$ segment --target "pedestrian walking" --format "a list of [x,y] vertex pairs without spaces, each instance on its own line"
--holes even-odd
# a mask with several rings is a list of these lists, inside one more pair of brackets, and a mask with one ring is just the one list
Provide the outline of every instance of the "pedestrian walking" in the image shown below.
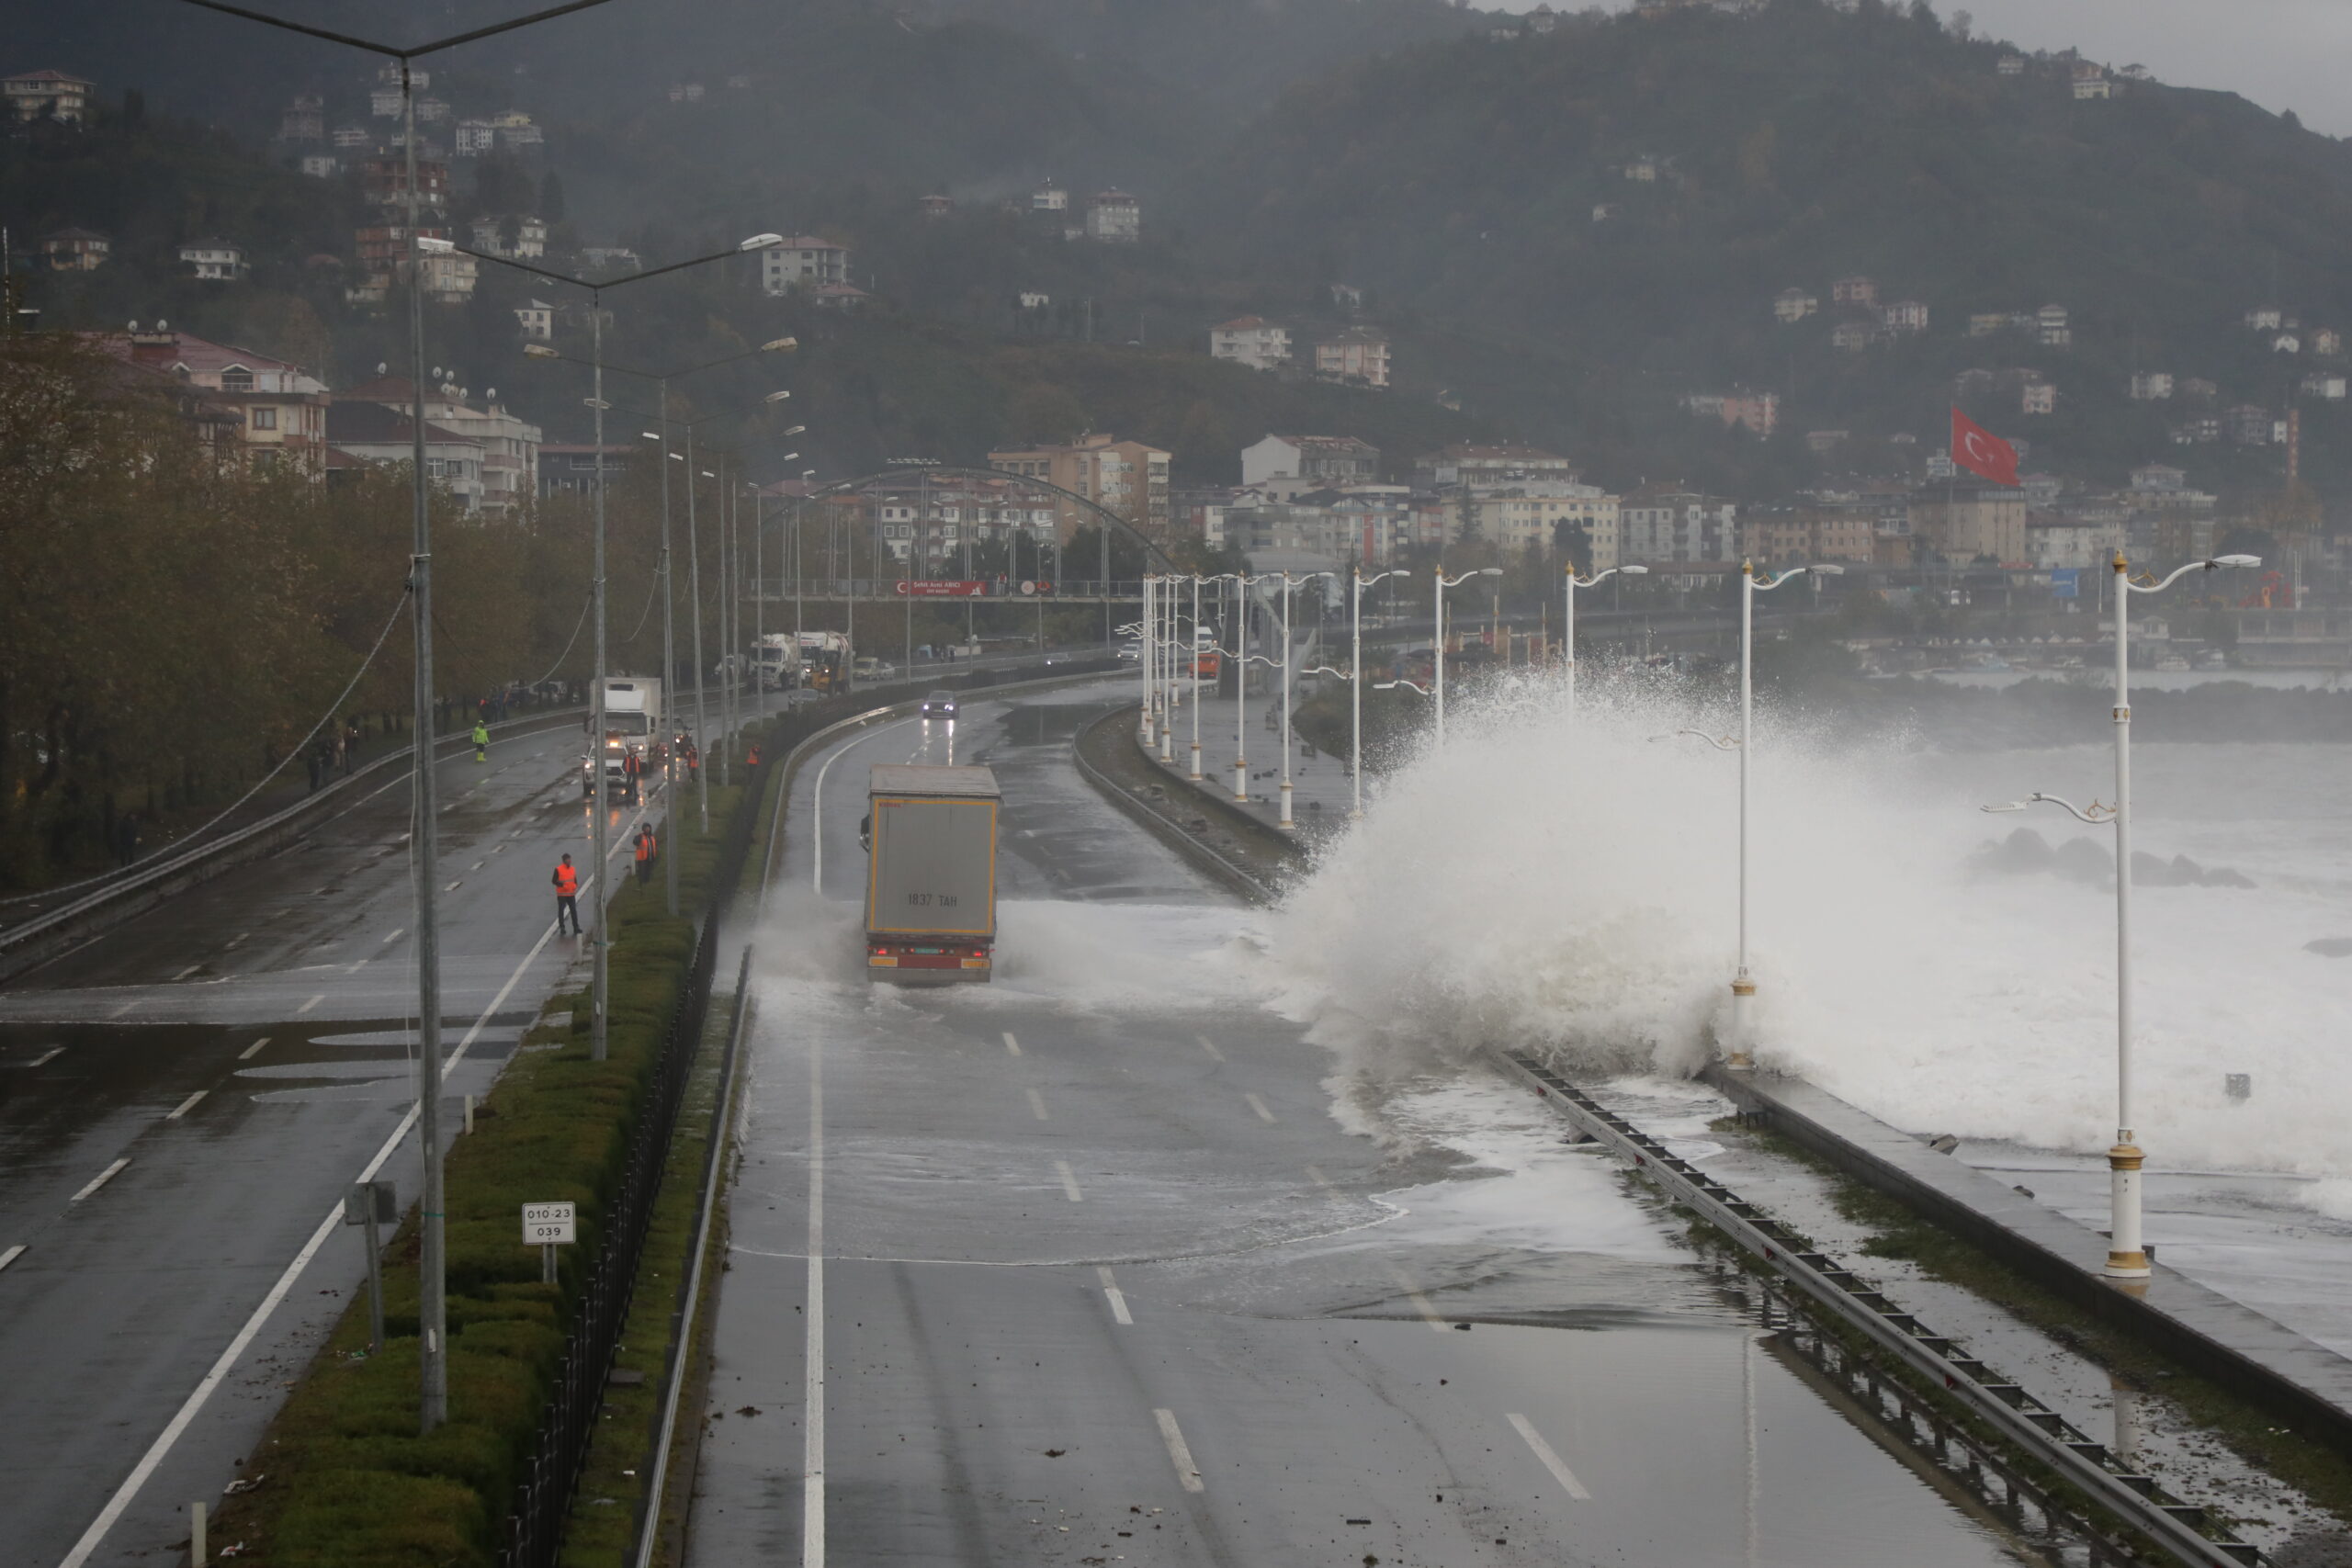
[[656,836],[650,824],[641,824],[636,838],[635,850],[635,860],[638,880],[640,885],[650,882],[658,847]]
[[746,768],[756,769],[761,765],[761,754],[759,746],[755,741],[749,745],[746,760]]
[[476,751],[476,761],[481,762],[486,761],[490,740],[489,731],[485,724],[479,717],[472,728],[470,738]]
[[564,934],[567,919],[570,925],[570,934],[576,936],[582,933],[577,906],[579,877],[571,855],[564,852],[551,877],[557,901],[559,935]]

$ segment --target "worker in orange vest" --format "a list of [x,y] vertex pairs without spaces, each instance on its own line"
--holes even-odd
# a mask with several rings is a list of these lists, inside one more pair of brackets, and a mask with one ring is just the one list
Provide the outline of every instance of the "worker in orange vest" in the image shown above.
[[650,824],[641,824],[635,840],[635,863],[639,883],[643,884],[650,881],[658,846],[656,837]]
[[568,917],[571,935],[582,934],[577,906],[579,880],[578,873],[569,853],[563,853],[551,878],[557,895],[559,935],[564,934],[564,927]]
[[759,746],[755,741],[749,746],[746,762],[747,768],[757,769],[761,763],[761,754]]

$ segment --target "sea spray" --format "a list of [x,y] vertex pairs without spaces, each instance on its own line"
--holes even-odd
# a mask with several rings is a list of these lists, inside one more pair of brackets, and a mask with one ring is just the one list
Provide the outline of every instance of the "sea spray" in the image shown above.
[[[1687,1075],[1714,1049],[1726,1020],[1735,940],[1737,757],[1671,733],[1689,725],[1727,734],[1729,719],[1675,689],[1590,682],[1573,718],[1555,682],[1519,679],[1453,707],[1445,750],[1427,750],[1389,776],[1367,821],[1332,846],[1272,920],[1273,956],[1290,982],[1281,1005],[1363,1072],[1423,1072],[1500,1043],[1536,1048],[1586,1076],[1631,1071]],[[2112,1139],[2114,1074],[2113,903],[2100,888],[1978,870],[1982,848],[2022,819],[1981,816],[1978,806],[2042,789],[2088,801],[2108,787],[2109,761],[2100,745],[1996,754],[1936,752],[1913,735],[1836,747],[1810,739],[1801,716],[1758,713],[1752,790],[1751,963],[1761,987],[1754,1021],[1758,1061],[1805,1074],[1904,1127],[2090,1151]],[[2139,1134],[2158,1162],[2352,1172],[2352,1054],[2342,1049],[2349,971],[2302,948],[2319,931],[2352,929],[2352,813],[2320,748],[2143,747],[2140,844],[2154,852],[2221,858],[2248,870],[2256,887],[2149,886],[2138,897]],[[2050,811],[2036,825],[2053,839],[2106,836]],[[2226,1072],[2252,1073],[2257,1091],[2242,1104],[2222,1092]]]

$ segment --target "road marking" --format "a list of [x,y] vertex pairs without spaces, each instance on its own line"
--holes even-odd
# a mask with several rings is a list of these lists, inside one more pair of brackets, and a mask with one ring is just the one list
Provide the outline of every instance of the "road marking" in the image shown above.
[[242,1061],[251,1059],[269,1043],[270,1037],[260,1037],[254,1042],[239,1055],[238,1059]]
[[1170,1409],[1159,1408],[1153,1412],[1183,1491],[1198,1494],[1204,1490],[1204,1483],[1174,1415]]
[[187,978],[190,976],[196,974],[202,966],[201,963],[190,964],[175,975],[173,978],[175,983]]
[[1022,1049],[1014,1034],[1010,1032],[1004,1032],[1001,1036],[1009,1054],[1016,1057],[1023,1055]]
[[1327,1192],[1336,1195],[1336,1190],[1331,1182],[1317,1166],[1311,1164],[1305,1167],[1306,1171],[1317,1186]]
[[388,945],[396,941],[406,932],[404,928],[396,928],[381,939],[379,945]]
[[1115,1323],[1124,1325],[1132,1325],[1133,1320],[1122,1291],[1115,1282],[1112,1269],[1107,1266],[1098,1266],[1097,1272],[1102,1287],[1110,1305]]
[[119,1018],[140,1005],[142,998],[133,998],[124,1002],[112,1010],[108,1017]]
[[1049,1116],[1039,1091],[1033,1088],[1025,1091],[1035,1118],[1040,1121],[1049,1120]]
[[47,1064],[63,1052],[63,1046],[53,1046],[28,1064],[28,1067],[38,1067]]
[[200,1090],[190,1095],[174,1110],[168,1113],[164,1119],[169,1121],[181,1119],[201,1100],[209,1091]]
[[469,872],[477,871],[481,870],[485,863],[485,860],[476,860],[469,868]]
[[1406,1296],[1423,1319],[1432,1329],[1442,1332],[1448,1330],[1450,1326],[1448,1320],[1439,1314],[1426,1296],[1404,1271],[1392,1261],[1385,1265]]
[[804,1359],[803,1568],[822,1568],[825,1551],[825,1372],[823,1198],[823,1114],[820,1043],[812,1041],[809,1062],[809,1147],[806,1331]]
[[27,1250],[25,1244],[17,1244],[10,1247],[4,1251],[0,1251],[0,1269],[5,1269]]
[[1568,1494],[1577,1500],[1591,1500],[1591,1495],[1569,1468],[1523,1415],[1510,1414],[1506,1417],[1527,1443],[1537,1458]]
[[1201,1046],[1214,1060],[1222,1063],[1227,1059],[1217,1046],[1204,1035],[1196,1035],[1196,1040]]
[[1073,1202],[1083,1201],[1082,1194],[1070,1166],[1066,1160],[1056,1160],[1055,1165],[1067,1198]]
[[312,996],[297,1010],[298,1016],[309,1013],[326,998],[324,993]]
[[445,887],[444,892],[454,892],[462,886],[462,878],[453,881]]
[[116,1160],[70,1199],[70,1202],[78,1202],[91,1196],[130,1164],[130,1158],[126,1156]]
[[[276,1282],[60,1564],[58,1568],[83,1568],[239,1360],[318,1253],[344,1224],[344,1206],[339,1198]],[[447,1058],[447,1067],[456,1066],[556,934],[552,920]],[[414,1127],[417,1111],[412,1106],[355,1180],[362,1183],[373,1179]],[[584,878],[583,893],[595,885],[595,876]],[[266,1037],[248,1049],[248,1055],[268,1042]]]
[[249,931],[240,933],[229,941],[224,946],[224,950],[232,949],[247,940],[251,934]]
[[1248,1092],[1243,1096],[1246,1101],[1261,1120],[1268,1123],[1274,1123],[1277,1119],[1259,1095],[1254,1092]]

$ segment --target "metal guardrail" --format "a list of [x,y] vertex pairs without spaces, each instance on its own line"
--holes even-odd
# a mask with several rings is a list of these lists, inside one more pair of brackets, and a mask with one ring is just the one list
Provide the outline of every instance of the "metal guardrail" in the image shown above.
[[[2204,1507],[2180,1500],[1979,1359],[1901,1309],[1854,1270],[1811,1248],[1808,1242],[1524,1053],[1504,1050],[1499,1057],[1566,1118],[1618,1155],[1815,1304],[1853,1328],[2128,1525],[2151,1538],[2173,1561],[2195,1568],[2233,1568],[2265,1562],[2257,1547],[2238,1540]],[[2059,1506],[2044,1499],[2045,1512]]]

